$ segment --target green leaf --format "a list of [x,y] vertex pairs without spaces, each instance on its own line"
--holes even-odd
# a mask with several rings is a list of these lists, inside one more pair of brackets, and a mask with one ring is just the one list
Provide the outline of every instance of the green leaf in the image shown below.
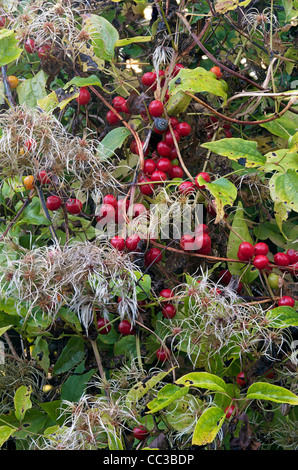
[[18,42],[15,38],[14,30],[2,29],[0,32],[0,67],[4,66],[16,60],[22,53],[22,49],[17,46]]
[[278,403],[287,403],[291,405],[298,405],[298,396],[283,387],[263,382],[255,382],[248,388],[247,393],[247,399],[267,400]]
[[276,151],[270,152],[265,155],[266,159],[266,163],[263,167],[259,169],[269,172],[273,171],[282,172],[287,169],[298,168],[298,154],[296,151],[287,149],[277,149]]
[[79,91],[72,89],[66,92],[63,88],[59,88],[49,94],[43,98],[38,100],[37,104],[42,110],[48,113],[52,112],[57,108],[64,109],[67,105],[69,103],[74,99],[79,96]]
[[108,158],[114,155],[114,153],[117,148],[120,148],[126,139],[130,134],[130,130],[125,127],[119,127],[112,130],[102,139],[101,144],[99,148],[100,153],[104,155],[104,157]]
[[[239,201],[232,223],[232,227],[233,231],[230,231],[227,248],[227,258],[232,259],[237,259],[237,254],[239,246],[242,241],[236,234],[237,233],[241,237],[253,245],[253,241],[249,232],[243,209],[243,205],[241,201]],[[227,262],[228,268],[232,275],[241,275],[246,266],[244,263]],[[248,283],[252,282],[258,275],[258,271],[252,271],[251,268],[247,268],[242,278],[243,282]]]
[[[291,112],[292,111],[288,111],[279,118],[269,122],[259,125],[266,129],[273,134],[287,140],[292,135],[294,135],[297,130],[298,126],[298,115]],[[268,117],[273,116],[269,114]]]
[[211,183],[206,183],[201,176],[198,178],[198,182],[205,186],[215,199],[215,203],[217,215],[214,223],[218,223],[221,219],[222,220],[225,214],[224,207],[228,205],[228,206],[232,206],[234,202],[237,197],[237,189],[234,184],[229,181],[228,179],[224,178],[220,178]]
[[115,44],[115,47],[123,47],[130,44],[138,43],[149,42],[152,40],[152,36],[138,36],[129,38],[122,39],[118,39]]
[[63,88],[66,89],[73,85],[79,88],[83,87],[92,86],[97,86],[101,87],[102,86],[101,81],[96,75],[91,75],[88,77],[83,77],[77,76],[68,82],[66,84]]
[[180,69],[179,73],[169,82],[169,92],[173,97],[176,93],[181,92],[201,93],[205,92],[210,93],[216,96],[222,97],[225,101],[227,97],[226,91],[223,86],[223,83],[218,80],[213,73],[201,67],[198,67],[194,69],[188,69],[186,68]]
[[32,390],[31,386],[21,386],[16,390],[14,398],[15,411],[15,415],[18,420],[22,421],[24,418],[26,411],[32,407],[31,396]]
[[18,85],[17,90],[18,97],[20,105],[25,105],[34,109],[37,105],[38,101],[46,97],[47,93],[45,88],[47,79],[47,76],[42,69],[32,78],[25,80]]
[[49,353],[48,344],[46,340],[41,337],[38,337],[35,342],[34,347],[32,352],[32,356],[36,359],[37,364],[47,373],[50,365]]
[[91,15],[86,15],[84,28],[89,34],[91,38],[95,54],[100,58],[109,61],[113,60],[114,54],[114,49],[119,37],[118,31],[114,27],[111,23],[104,18],[94,14],[89,14]]
[[239,0],[218,0],[215,5],[214,7],[216,12],[220,14],[224,14],[228,12],[229,11],[234,10],[239,7],[237,6],[241,6],[245,7],[248,6],[251,1],[252,0],[246,0],[239,2]]
[[8,330],[13,326],[11,325],[10,325],[0,328],[0,337]]
[[262,165],[266,162],[266,157],[259,152],[257,148],[257,142],[243,139],[239,138],[224,138],[214,142],[204,142],[201,146],[210,150],[215,153],[228,158],[232,160],[237,161],[241,158],[245,158],[246,162],[245,167],[250,168]]
[[18,430],[9,426],[4,425],[0,427],[0,449],[6,441]]
[[225,412],[218,407],[213,406],[208,408],[203,412],[198,421],[196,425],[192,439],[192,444],[202,446],[212,442],[215,438],[222,426],[225,419]]
[[157,384],[161,381],[162,381],[164,377],[170,373],[173,369],[170,369],[170,370],[156,374],[148,380],[139,382],[128,391],[126,398],[126,405],[129,406],[136,403],[151,389]]
[[148,403],[147,402],[147,407],[151,411],[147,413],[154,413],[166,407],[176,400],[180,399],[188,393],[189,387],[185,387],[181,388],[173,384],[167,384],[158,392],[157,397]]
[[40,201],[38,197],[34,197],[31,202],[26,208],[24,211],[22,216],[19,221],[15,224],[16,226],[25,224],[32,225],[48,225],[51,223],[44,216],[41,212],[41,205]]
[[271,196],[274,202],[282,202],[285,204],[288,211],[295,210],[293,211],[298,212],[298,194],[297,190],[298,184],[298,174],[296,170],[292,169],[288,169],[285,173],[278,173],[272,176],[269,183],[269,187]]
[[294,308],[287,306],[277,307],[273,309],[267,311],[266,316],[267,319],[270,320],[270,328],[287,328],[290,326],[298,326],[298,312]]
[[151,277],[147,274],[143,274],[137,271],[134,271],[134,275],[136,276],[137,282],[136,288],[137,296],[138,300],[143,300],[147,299],[150,293],[151,289]]
[[167,112],[169,116],[177,116],[182,113],[185,112],[190,103],[192,99],[192,98],[182,91],[178,91],[178,92],[170,96],[170,97],[166,105]]
[[116,342],[114,346],[114,354],[115,356],[119,355],[130,356],[132,355],[135,356],[137,351],[136,350],[136,340],[134,335],[130,335],[128,336],[124,336],[119,339],[120,340]]
[[83,394],[89,381],[96,371],[95,369],[91,369],[87,372],[84,373],[85,369],[85,361],[81,362],[74,370],[74,374],[69,377],[63,384],[61,388],[61,400],[65,400],[73,402],[78,402]]
[[57,375],[68,371],[72,369],[78,365],[83,359],[85,354],[84,351],[84,342],[82,338],[78,337],[71,337],[58,358],[53,368],[53,375]]
[[192,372],[185,375],[174,382],[179,385],[184,385],[187,387],[193,386],[191,387],[205,388],[212,391],[217,391],[226,392],[226,384],[221,378],[216,375],[210,373],[204,372]]

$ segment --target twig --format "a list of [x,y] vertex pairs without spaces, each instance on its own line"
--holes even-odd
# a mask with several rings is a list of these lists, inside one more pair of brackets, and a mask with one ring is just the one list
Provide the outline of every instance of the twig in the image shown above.
[[176,12],[176,14],[183,22],[187,28],[189,32],[197,44],[200,48],[208,57],[211,61],[217,65],[222,69],[235,76],[242,80],[243,80],[257,88],[261,90],[264,88],[250,79],[235,71],[229,68],[216,59],[201,42],[195,34],[193,33],[189,24],[182,14],[178,12]]
[[9,103],[12,107],[16,105],[16,104],[12,96],[11,89],[8,79],[7,74],[7,67],[6,65],[1,67],[2,76],[4,80],[5,89],[8,101],[9,101]]
[[199,103],[213,114],[220,118],[221,119],[235,124],[244,125],[258,125],[270,122],[281,117],[285,112],[289,110],[292,105],[293,105],[297,98],[292,98],[289,102],[279,113],[275,113],[274,115],[269,118],[261,120],[253,121],[243,121],[239,120],[226,116],[214,109],[196,96],[189,92],[185,91],[186,94]]

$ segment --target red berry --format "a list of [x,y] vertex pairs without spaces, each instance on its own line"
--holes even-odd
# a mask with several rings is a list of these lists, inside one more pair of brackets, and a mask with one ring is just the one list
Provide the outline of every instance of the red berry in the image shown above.
[[195,192],[195,184],[189,181],[184,181],[179,185],[178,190],[179,193],[185,195],[189,195]]
[[113,125],[117,124],[120,120],[116,114],[111,110],[109,110],[106,115],[106,118],[109,124]]
[[274,255],[274,263],[279,266],[287,266],[290,264],[290,260],[289,256],[285,253],[283,253],[279,252]]
[[133,434],[136,440],[142,441],[146,439],[149,434],[148,430],[142,426],[138,427],[135,427],[133,430]]
[[125,101],[121,106],[121,111],[125,113],[126,114],[130,114],[130,111],[127,105],[127,100],[125,100]]
[[222,77],[222,73],[220,68],[218,66],[214,66],[209,70],[212,72],[216,75],[217,79],[220,79]]
[[123,97],[119,96],[117,96],[113,98],[112,103],[114,108],[119,112],[123,111],[122,110],[122,106],[126,103],[126,101]]
[[160,348],[156,351],[156,356],[159,361],[163,362],[169,359],[170,355],[169,351],[168,349]]
[[178,155],[177,149],[174,147],[172,147],[170,151],[170,155],[169,153],[168,157],[170,160],[174,160],[177,159]]
[[157,145],[156,149],[157,149],[158,154],[163,157],[169,157],[171,154],[171,147],[164,141],[160,141]]
[[28,39],[25,43],[24,48],[25,46],[25,50],[29,53],[34,53],[36,50],[36,45],[34,40],[32,39]]
[[[143,150],[143,152],[145,157],[147,156],[149,152],[149,148],[147,147],[145,151],[144,148],[144,142],[140,141],[142,142],[140,143]],[[140,154],[140,152],[138,148],[137,144],[136,144],[134,153],[138,155]]]
[[295,301],[292,297],[288,296],[282,296],[278,302],[278,306],[287,306],[294,307],[295,303]]
[[51,46],[47,44],[42,45],[37,51],[37,54],[40,59],[43,59],[49,57],[51,49]]
[[79,95],[76,99],[79,105],[83,105],[83,106],[88,104],[91,98],[90,94],[87,88],[82,87],[81,89],[80,87]]
[[188,123],[184,122],[180,122],[175,128],[175,130],[179,133],[181,137],[185,137],[188,136],[191,132],[191,127]]
[[154,160],[152,159],[146,159],[144,163],[144,167],[143,170],[145,174],[150,175],[156,170],[156,164]]
[[173,129],[179,124],[179,120],[175,117],[171,117],[170,119],[170,123]]
[[288,249],[286,253],[289,257],[290,263],[291,265],[297,263],[298,261],[298,251],[293,249]]
[[130,144],[130,149],[133,154],[137,154],[137,142],[134,140],[132,140]]
[[147,210],[143,203],[134,203],[128,210],[128,215],[132,216],[134,218],[139,216],[147,212]]
[[3,16],[1,16],[0,19],[0,28],[3,28],[4,27],[6,22],[6,18]]
[[236,383],[237,381],[238,385],[242,387],[245,386],[246,383],[245,376],[244,372],[240,372],[237,376],[236,379]]
[[231,406],[227,406],[224,411],[226,414],[226,418],[229,419],[232,415],[235,410],[235,405],[229,405]]
[[170,303],[168,303],[164,305],[162,309],[162,313],[163,317],[168,318],[166,319],[171,319],[175,317],[176,313],[176,308]]
[[147,267],[153,264],[159,263],[162,259],[162,253],[160,249],[156,247],[151,247],[153,248],[149,249],[145,255],[145,264]]
[[243,242],[239,245],[238,252],[241,256],[241,260],[248,260],[252,258],[254,253],[254,247],[251,243],[247,242]]
[[213,203],[208,203],[206,207],[206,209],[209,215],[215,217],[216,215],[216,211],[214,207],[214,201],[211,202]]
[[185,251],[189,251],[194,250],[196,249],[195,238],[194,236],[187,234],[185,234],[181,236],[180,241],[180,248]]
[[28,152],[32,150],[33,151],[35,150],[36,146],[37,145],[35,140],[30,138],[24,142],[24,146]]
[[184,174],[184,172],[182,168],[178,165],[172,165],[169,171],[169,176],[171,179],[178,178],[183,178]]
[[208,233],[203,233],[201,234],[196,236],[195,239],[196,249],[202,254],[208,254],[211,250],[211,239]]
[[58,196],[54,195],[50,196],[49,196],[46,201],[46,206],[49,210],[54,211],[58,210],[61,206],[62,203],[60,198]]
[[81,201],[77,199],[69,199],[66,203],[65,207],[66,207],[67,212],[68,212],[74,215],[77,215],[81,213],[82,207],[83,205]]
[[104,204],[108,204],[113,206],[115,209],[117,206],[117,199],[114,195],[110,194],[108,194],[104,196],[103,201]]
[[164,289],[159,293],[159,296],[165,298],[169,298],[173,297],[173,293],[171,289],[166,289],[168,288]]
[[118,329],[119,333],[123,335],[124,336],[130,335],[134,335],[135,333],[135,329],[134,329],[129,321],[124,319],[119,324]]
[[208,183],[209,183],[211,179],[209,174],[205,172],[200,172],[195,178],[195,183],[198,188],[204,189],[205,187],[205,185],[201,185],[198,180],[200,176]]
[[232,135],[231,131],[223,131],[225,132],[225,136],[228,138],[231,138],[232,136]]
[[179,63],[175,65],[173,71],[172,75],[175,77],[179,72],[181,69],[186,68],[181,64]]
[[[149,196],[153,194],[154,192],[154,185],[146,184],[141,184],[139,187],[141,193],[147,196]],[[146,177],[141,177],[140,179],[139,177],[139,182],[142,183],[148,182],[149,184],[152,180],[150,178]]]
[[269,259],[264,255],[258,255],[254,258],[253,263],[254,267],[259,270],[262,270],[266,268],[269,264]]
[[144,73],[141,79],[142,83],[146,86],[152,86],[154,83],[156,79],[156,74],[152,72],[148,72]]
[[137,250],[138,244],[140,242],[140,238],[139,235],[135,234],[133,234],[127,238],[125,243],[126,245],[127,250],[131,252]]
[[159,117],[163,114],[164,110],[164,107],[161,101],[157,100],[153,100],[149,105],[148,109],[149,113],[152,117]]
[[232,274],[228,271],[230,270],[221,270],[219,274],[219,281],[224,285],[228,285],[230,283],[232,276]]
[[48,175],[46,171],[45,170],[41,170],[38,175],[38,177],[37,177],[41,184],[45,184],[44,185],[52,183],[51,182],[51,180]]
[[167,173],[169,172],[172,166],[171,160],[165,157],[162,157],[157,161],[156,168],[159,171],[163,171],[161,172]]
[[196,235],[201,235],[203,233],[207,233],[208,235],[209,231],[209,227],[205,224],[198,224],[200,225],[196,226],[194,231]]
[[159,170],[155,170],[151,175],[151,180],[157,182],[161,182],[166,180],[167,178],[167,176],[165,172]]
[[103,318],[98,318],[97,321],[97,327],[99,331],[100,329],[99,334],[100,334],[104,335],[109,333],[111,330],[111,325],[108,320],[107,320]]
[[116,210],[114,206],[110,204],[102,204],[100,208],[99,213],[96,217],[97,222],[103,225],[113,220],[115,220],[115,216]]
[[267,255],[269,251],[269,248],[267,244],[262,242],[258,242],[254,247],[254,254],[255,256],[260,255]]
[[[170,130],[169,130],[165,133],[164,137],[164,141],[165,141],[167,145],[172,146],[176,145],[172,134]],[[172,131],[174,135],[177,142],[177,144],[180,140],[181,136],[177,129],[173,129]]]
[[110,242],[113,247],[119,251],[124,251],[125,247],[125,240],[124,238],[117,235],[112,238],[111,238]]

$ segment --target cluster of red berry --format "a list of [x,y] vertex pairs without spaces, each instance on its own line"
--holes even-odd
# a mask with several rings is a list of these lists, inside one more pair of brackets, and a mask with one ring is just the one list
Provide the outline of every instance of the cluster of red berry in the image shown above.
[[[163,303],[162,310],[162,314],[164,318],[171,319],[175,317],[177,312],[175,306],[170,301],[166,301],[168,302]],[[171,289],[164,288],[160,293],[159,296],[165,299],[171,299],[174,295]]]
[[50,44],[46,43],[39,47],[38,48],[35,42],[32,38],[28,38],[30,39],[27,39],[24,45],[25,50],[30,54],[33,54],[37,52],[37,54],[40,59],[44,59],[48,57],[49,57],[52,47]]
[[194,228],[194,234],[185,234],[181,236],[180,241],[180,248],[185,251],[193,251],[197,253],[207,255],[211,253],[211,238],[209,234],[209,227],[205,224],[200,224]]
[[[237,256],[240,261],[248,261],[252,260],[253,266],[260,271],[266,270],[270,271],[272,270],[268,256],[269,248],[266,243],[260,242],[254,245],[248,242],[242,242],[239,246]],[[298,271],[298,250],[290,249],[285,253],[279,252],[274,255],[274,264],[278,267],[280,271],[286,271],[288,267],[294,268],[294,270]],[[287,296],[282,296],[278,302],[278,306],[289,306],[294,307],[295,303],[294,298]],[[278,288],[278,276],[273,273],[272,282],[268,276],[269,283],[272,288]]]

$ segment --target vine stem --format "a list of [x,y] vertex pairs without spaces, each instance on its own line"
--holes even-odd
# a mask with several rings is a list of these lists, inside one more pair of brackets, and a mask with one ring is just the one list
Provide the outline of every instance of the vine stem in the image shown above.
[[6,65],[1,67],[2,76],[4,80],[4,84],[7,97],[9,103],[11,107],[14,107],[16,104],[12,96],[11,89],[8,79],[7,74],[7,67]]
[[274,115],[269,118],[261,120],[253,121],[245,121],[237,120],[237,119],[226,116],[214,109],[209,105],[196,96],[191,93],[187,91],[185,91],[185,95],[186,94],[199,103],[213,114],[220,118],[221,119],[235,124],[244,125],[257,125],[267,123],[275,120],[279,118],[293,105],[297,98],[292,98],[289,102],[279,113],[275,113]]
[[[89,341],[92,347],[93,351],[96,361],[100,375],[101,378],[104,383],[106,381],[106,377],[99,352],[96,341],[95,341],[90,338],[89,337]],[[105,393],[108,398],[110,398],[109,392],[105,387]]]
[[14,218],[9,224],[8,226],[3,233],[0,238],[0,241],[7,235],[9,231],[30,203],[32,199],[34,193],[34,189],[33,191],[31,191],[28,197],[24,202],[22,206],[17,213]]
[[131,133],[134,137],[136,141],[138,152],[140,159],[140,170],[143,170],[144,164],[144,152],[142,144],[140,138],[138,134],[123,118],[114,108],[113,106],[108,103],[105,99],[94,87],[90,85],[89,87],[104,104],[112,111]]
[[257,88],[264,91],[263,87],[256,83],[250,79],[235,71],[229,68],[217,60],[210,52],[201,42],[196,35],[192,32],[190,24],[188,22],[181,13],[177,11],[176,14],[183,22],[191,35],[197,44],[203,52],[207,55],[210,60],[222,69],[235,76],[242,80],[243,80]]

